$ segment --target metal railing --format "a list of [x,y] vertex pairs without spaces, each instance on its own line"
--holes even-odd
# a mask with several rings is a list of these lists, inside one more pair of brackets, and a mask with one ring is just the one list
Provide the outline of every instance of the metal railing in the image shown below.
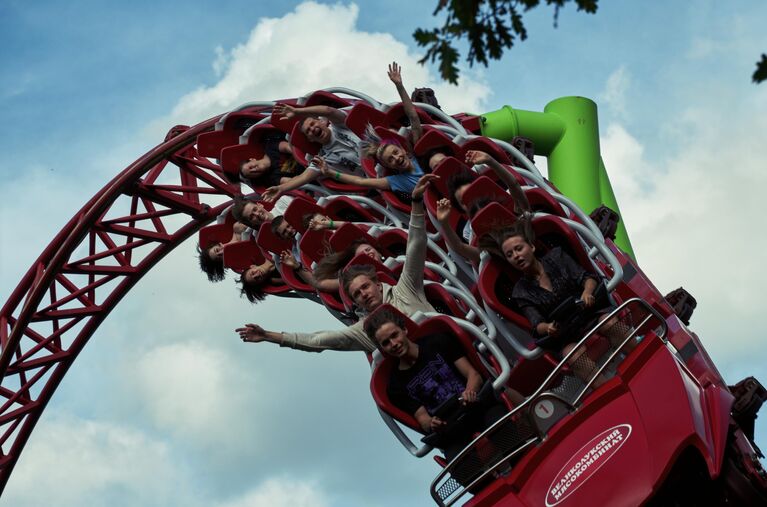
[[[571,411],[579,406],[585,396],[621,352],[637,335],[641,330],[645,330],[645,335],[650,333],[666,344],[667,324],[661,315],[641,298],[632,298],[623,303],[599,323],[590,329],[564,357],[542,383],[536,391],[517,407],[485,430],[468,444],[437,476],[433,481],[430,490],[432,498],[441,506],[446,507],[452,505],[472,488],[486,479],[489,475],[545,437],[547,431],[538,431],[531,412],[540,399],[555,397],[563,401]],[[563,372],[575,357],[585,353],[586,342],[608,323],[630,309],[634,305],[638,305],[646,312],[646,317],[637,325],[619,342],[611,347],[599,366],[589,373],[589,377],[576,384],[578,388],[569,396],[563,396],[551,391],[554,380],[568,375]],[[500,452],[485,462],[477,463],[476,447],[487,439],[491,442],[500,440],[498,433],[504,432],[509,433],[511,428],[515,431],[516,444]],[[652,319],[656,319],[659,323],[653,330],[647,329]],[[471,471],[472,465],[478,469]]]

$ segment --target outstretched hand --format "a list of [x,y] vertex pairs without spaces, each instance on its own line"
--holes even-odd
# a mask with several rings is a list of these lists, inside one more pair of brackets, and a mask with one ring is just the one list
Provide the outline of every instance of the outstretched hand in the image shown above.
[[258,325],[252,324],[246,324],[245,327],[239,328],[235,331],[238,332],[243,342],[250,342],[257,343],[266,340],[266,331]]
[[452,209],[452,205],[449,199],[445,198],[441,198],[437,203],[437,208],[436,217],[439,222],[447,222],[450,215]]
[[240,222],[235,222],[233,226],[233,233],[239,235],[243,233],[247,229],[247,225]]
[[323,176],[327,177],[331,176],[335,172],[330,169],[326,162],[324,158],[319,156],[314,156],[310,162],[315,165],[320,171]]
[[437,180],[440,176],[433,174],[424,174],[418,181],[415,187],[412,192],[411,197],[414,199],[420,199],[423,195],[425,193],[426,189],[432,182]]
[[402,85],[401,68],[396,62],[392,62],[388,67],[388,76],[391,81],[396,85]]
[[263,201],[270,203],[275,202],[283,193],[281,187],[278,185],[267,188],[264,192],[262,196]]
[[299,263],[290,251],[285,250],[280,253],[280,257],[282,265],[290,268],[291,269],[297,269],[300,265]]
[[473,150],[469,150],[466,154],[465,159],[466,163],[472,165],[487,164],[493,160],[491,156],[483,151]]
[[286,104],[277,104],[273,107],[272,112],[278,116],[280,120],[288,120],[295,117],[295,108]]

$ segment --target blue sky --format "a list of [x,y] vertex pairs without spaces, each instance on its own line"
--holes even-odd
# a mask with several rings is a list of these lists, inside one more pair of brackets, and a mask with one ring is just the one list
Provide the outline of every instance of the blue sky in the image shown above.
[[[417,26],[432,26],[432,2],[376,2],[301,4],[294,2],[161,3],[37,2],[4,1],[0,6],[0,117],[3,127],[0,139],[0,300],[5,300],[27,268],[69,218],[114,175],[160,141],[172,124],[195,123],[247,101],[296,96],[320,87],[348,84],[386,101],[395,97],[384,71],[393,58],[403,64],[406,86],[433,84],[446,110],[490,111],[505,104],[535,111],[559,96],[583,95],[599,103],[602,150],[640,264],[663,292],[684,285],[700,302],[692,323],[728,382],[753,374],[767,380],[761,324],[765,281],[760,254],[766,247],[760,198],[766,179],[767,87],[749,83],[756,59],[765,49],[765,4],[734,0],[725,11],[719,2],[602,2],[595,16],[564,9],[554,30],[550,9],[538,9],[526,18],[530,38],[488,68],[467,69],[458,88],[440,85],[434,70],[414,65],[420,53],[410,35]],[[240,343],[233,329],[244,322],[259,322],[269,329],[304,330],[339,327],[318,307],[278,299],[254,307],[237,297],[232,279],[213,286],[198,272],[191,241],[174,251],[134,289],[95,334],[54,396],[20,460],[0,505],[211,505],[229,507],[272,505],[429,505],[428,485],[438,469],[431,459],[415,460],[402,450],[377,417],[367,389],[367,367],[362,355],[336,353],[310,354]],[[759,441],[766,448],[764,417],[760,418]]]

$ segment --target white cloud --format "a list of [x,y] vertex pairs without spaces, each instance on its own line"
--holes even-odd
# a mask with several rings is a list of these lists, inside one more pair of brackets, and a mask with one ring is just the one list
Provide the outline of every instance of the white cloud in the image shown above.
[[762,253],[767,249],[767,238],[763,233],[763,205],[760,194],[767,183],[763,162],[767,156],[767,144],[752,144],[753,133],[767,129],[764,104],[756,99],[748,115],[729,112],[724,107],[690,108],[661,127],[669,134],[670,154],[662,159],[650,160],[642,143],[619,124],[609,125],[601,141],[605,161],[640,264],[663,293],[682,285],[698,299],[699,307],[691,322],[715,357],[730,359],[746,354],[763,338],[760,329],[762,296],[767,280],[762,264]]
[[622,65],[609,76],[606,82],[605,87],[599,96],[599,102],[608,105],[610,113],[617,117],[625,117],[627,113],[626,94],[631,82],[631,76],[625,65]]
[[221,45],[215,47],[215,52],[216,58],[212,65],[216,77],[220,77],[229,65],[229,54],[228,56]]
[[326,495],[316,483],[304,481],[297,481],[286,478],[272,478],[265,481],[257,487],[237,498],[218,505],[218,507],[324,507],[330,504]]
[[[443,84],[425,68],[417,63],[418,56],[409,52],[407,46],[387,33],[368,33],[356,28],[360,9],[354,4],[325,5],[306,1],[281,18],[261,18],[246,42],[235,47],[227,53],[218,51],[214,67],[221,79],[212,86],[202,87],[182,97],[169,116],[154,123],[154,128],[164,132],[168,125],[180,123],[192,124],[250,101],[275,100],[303,95],[321,88],[340,86],[358,90],[385,102],[398,100],[394,87],[386,76],[386,65],[395,60],[402,65],[405,84],[410,88],[428,86],[433,87],[443,108],[451,112],[480,110],[490,91],[485,83],[472,78],[471,72],[463,72],[460,87]],[[321,30],[317,25],[318,18],[323,20]]]
[[157,347],[143,354],[137,361],[135,375],[131,379],[138,391],[139,398],[145,400],[151,420],[159,427],[193,445],[214,448],[218,452],[234,451],[241,446],[241,440],[245,434],[258,434],[258,421],[249,420],[242,414],[259,412],[257,395],[258,375],[252,371],[245,373],[244,369],[228,367],[234,362],[223,351],[195,341]]
[[3,505],[25,506],[56,505],[61,507],[87,505],[168,505],[177,499],[185,497],[189,488],[181,487],[181,477],[165,443],[159,442],[132,428],[110,423],[82,419],[48,412],[36,429],[3,495]]

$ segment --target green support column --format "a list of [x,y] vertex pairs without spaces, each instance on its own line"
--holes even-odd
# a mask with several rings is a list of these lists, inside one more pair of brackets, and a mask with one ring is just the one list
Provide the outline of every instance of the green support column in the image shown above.
[[[481,127],[483,135],[509,141],[517,135],[531,139],[535,145],[536,154],[548,157],[548,177],[562,192],[588,213],[603,204],[620,213],[600,154],[597,106],[592,100],[582,97],[564,97],[555,100],[546,105],[543,112],[516,110],[508,106],[481,116]],[[622,220],[615,243],[630,255],[635,257]]]

